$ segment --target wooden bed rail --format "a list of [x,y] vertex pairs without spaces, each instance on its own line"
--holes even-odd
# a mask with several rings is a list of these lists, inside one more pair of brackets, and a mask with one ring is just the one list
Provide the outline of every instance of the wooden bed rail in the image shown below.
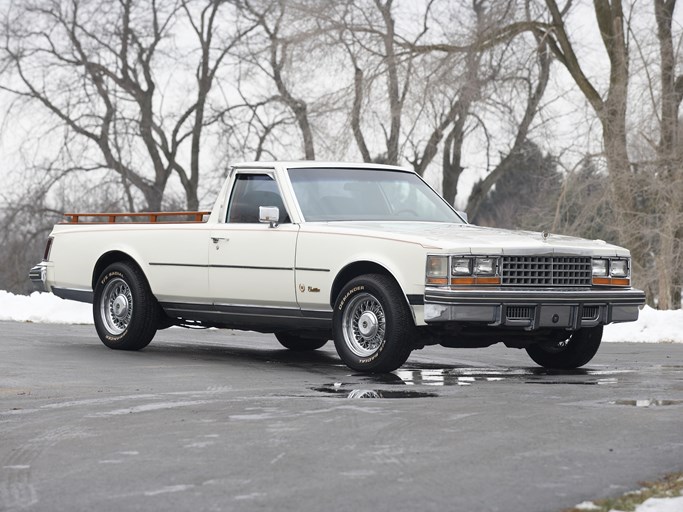
[[[194,211],[190,212],[177,211],[175,212],[139,212],[117,213],[65,213],[66,220],[60,223],[65,224],[84,224],[107,223],[132,223],[137,221],[134,219],[141,219],[137,222],[158,223],[173,223],[182,222],[199,223],[204,222],[204,216],[208,216],[212,212],[206,211]],[[188,217],[190,220],[159,220],[164,217]],[[93,221],[83,221],[82,217],[98,219]],[[128,218],[131,220],[120,220],[123,218]]]

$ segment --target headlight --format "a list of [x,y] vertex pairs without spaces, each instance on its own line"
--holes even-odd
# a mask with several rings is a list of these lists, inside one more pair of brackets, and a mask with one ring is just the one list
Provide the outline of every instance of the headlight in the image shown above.
[[471,262],[473,261],[469,258],[453,258],[452,260],[451,271],[452,275],[456,276],[461,275],[471,275],[472,273]]
[[592,260],[592,284],[600,286],[630,286],[630,260],[627,258],[597,258]]
[[615,277],[626,277],[629,275],[628,260],[611,260],[610,265],[610,276]]
[[447,286],[496,285],[500,285],[501,279],[497,274],[499,269],[499,258],[487,256],[474,256],[452,255],[448,256],[438,255],[427,255],[426,285]]
[[428,284],[448,285],[448,256],[427,256],[426,280]]
[[608,263],[608,259],[592,259],[592,276],[607,276]]
[[474,263],[473,274],[478,275],[491,275],[495,274],[496,266],[495,262],[496,260],[492,258],[475,258]]

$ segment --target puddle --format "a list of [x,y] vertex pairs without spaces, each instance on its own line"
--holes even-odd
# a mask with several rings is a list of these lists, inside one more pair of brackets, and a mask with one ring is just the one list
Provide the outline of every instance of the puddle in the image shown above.
[[387,376],[364,376],[372,382],[380,382],[386,384],[397,384],[415,386],[468,386],[478,383],[508,381],[516,381],[521,383],[536,384],[602,385],[612,385],[618,383],[618,379],[615,375],[632,372],[628,370],[579,369],[575,370],[550,370],[542,368],[483,368],[468,367],[464,368],[448,368],[400,369]]
[[325,387],[311,388],[315,391],[319,392],[351,399],[392,399],[415,398],[426,398],[439,396],[435,393],[420,392],[409,390],[388,390],[366,389],[350,389],[335,385]]
[[421,367],[415,368],[400,369],[388,374],[369,375],[365,374],[353,374],[350,382],[337,382],[310,389],[316,392],[350,399],[367,398],[375,399],[426,398],[440,396],[435,392],[430,392],[428,387],[465,386],[479,385],[499,382],[512,383],[554,385],[615,385],[620,382],[616,375],[633,372],[633,370],[581,369],[571,370],[551,370],[533,367],[527,368],[486,368],[468,367],[454,368]]
[[683,400],[668,400],[646,399],[641,399],[639,400],[618,400],[609,402],[610,405],[614,405],[631,406],[635,407],[644,408],[664,406],[672,406],[679,405],[683,404]]

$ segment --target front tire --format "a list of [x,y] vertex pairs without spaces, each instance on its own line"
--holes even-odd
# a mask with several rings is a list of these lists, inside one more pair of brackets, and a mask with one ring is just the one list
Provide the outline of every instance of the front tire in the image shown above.
[[144,275],[138,267],[128,262],[118,262],[108,266],[99,276],[94,292],[93,313],[96,330],[103,344],[112,349],[125,350],[140,350],[148,345],[156,333],[159,321],[159,306],[151,291]]
[[295,333],[289,332],[276,332],[275,337],[282,346],[293,351],[312,351],[321,348],[328,342],[328,338],[316,338],[312,337],[310,338],[301,336]]
[[576,369],[588,363],[595,355],[600,345],[603,332],[603,326],[580,329],[572,333],[566,340],[558,342],[543,342],[532,345],[526,348],[527,352],[533,361],[546,368],[553,369]]
[[345,285],[339,294],[334,306],[333,329],[335,346],[342,361],[353,370],[374,373],[391,372],[405,363],[411,352],[416,330],[406,298],[397,283],[390,277],[379,274],[370,274],[355,278]]

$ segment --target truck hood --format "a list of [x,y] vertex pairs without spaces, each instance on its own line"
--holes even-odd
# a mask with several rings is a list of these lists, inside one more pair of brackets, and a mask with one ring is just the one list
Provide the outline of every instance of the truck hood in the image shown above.
[[567,255],[628,256],[630,251],[601,240],[591,240],[551,233],[546,236],[539,232],[509,230],[477,226],[468,224],[395,222],[327,222],[328,229],[342,232],[415,243],[437,252],[484,254],[491,255],[499,254],[518,255],[533,254],[540,255],[563,254]]

